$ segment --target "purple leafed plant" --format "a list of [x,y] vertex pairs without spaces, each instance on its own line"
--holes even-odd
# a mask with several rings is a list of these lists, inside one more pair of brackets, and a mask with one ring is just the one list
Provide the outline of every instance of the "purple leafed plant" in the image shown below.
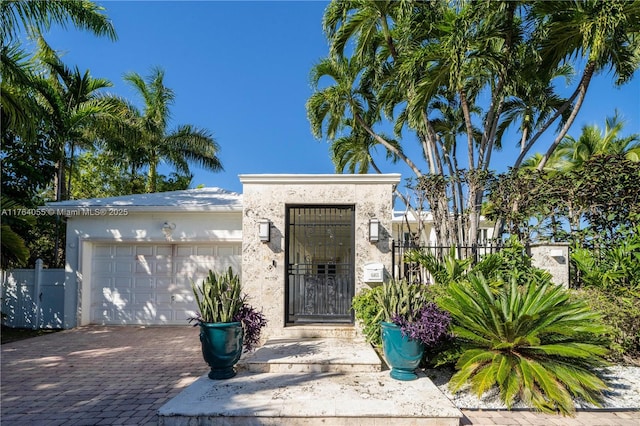
[[267,325],[267,320],[263,313],[257,310],[247,303],[243,303],[239,311],[234,315],[233,319],[242,323],[244,330],[244,337],[243,344],[245,353],[251,351],[260,343],[261,329]]
[[408,321],[405,317],[398,315],[392,316],[392,322],[400,327],[403,336],[407,336],[412,339],[421,341],[425,346],[430,347],[435,346],[450,336],[449,329],[451,318],[449,313],[440,309],[435,303],[431,302],[425,305],[414,317],[414,321]]

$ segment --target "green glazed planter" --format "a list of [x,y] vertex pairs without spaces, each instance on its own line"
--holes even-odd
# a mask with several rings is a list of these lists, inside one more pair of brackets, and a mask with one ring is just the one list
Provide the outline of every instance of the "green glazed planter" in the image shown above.
[[414,380],[418,377],[414,370],[419,367],[424,351],[424,343],[414,340],[402,335],[400,327],[393,323],[382,321],[381,326],[383,353],[386,360],[391,369],[390,376],[396,380],[407,381]]
[[209,378],[214,380],[231,378],[236,375],[235,365],[240,358],[242,351],[244,333],[241,322],[233,322],[229,323],[200,323],[200,338],[202,346],[202,351],[204,359],[210,367]]

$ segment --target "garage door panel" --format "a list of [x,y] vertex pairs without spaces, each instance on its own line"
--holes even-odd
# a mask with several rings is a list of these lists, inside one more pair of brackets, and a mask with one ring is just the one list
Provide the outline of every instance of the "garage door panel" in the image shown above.
[[155,281],[156,283],[156,279],[150,276],[140,277],[136,277],[132,279],[132,287],[135,289],[154,289],[156,286]]
[[197,310],[191,287],[191,278],[200,283],[207,275],[209,270],[225,271],[231,264],[239,274],[241,248],[239,244],[127,244],[99,244],[94,244],[91,279],[91,303],[90,308],[91,322],[103,324],[185,324],[187,318]]
[[112,271],[112,264],[105,261],[98,261],[97,263],[95,258],[94,260],[93,269],[94,273],[111,273]]
[[172,267],[171,260],[169,259],[159,259],[161,260],[155,262],[152,269],[155,274],[158,275],[158,274],[163,275],[170,275],[172,272]]
[[135,246],[122,245],[120,246],[115,246],[115,250],[114,253],[116,257],[129,257],[133,255]]
[[[132,288],[132,284],[133,280],[132,277],[128,276],[130,277],[114,277],[111,281],[113,282],[113,288]],[[109,285],[109,287],[112,287],[112,285]]]
[[214,251],[214,247],[202,246],[197,246],[196,248],[196,252],[195,254],[199,256],[211,256],[215,254]]
[[94,258],[97,257],[111,257],[112,255],[112,251],[113,247],[109,245],[95,245],[93,249],[93,254]]
[[151,256],[154,254],[154,250],[155,246],[149,245],[138,245],[136,246],[135,247],[135,254],[138,256],[142,255],[143,256]]
[[119,274],[125,273],[129,274],[133,272],[133,266],[130,261],[131,260],[120,260],[115,263],[114,273]]
[[173,249],[172,245],[158,245],[160,246],[155,246],[155,254],[158,256],[172,256],[173,254]]
[[179,257],[188,257],[194,254],[194,247],[192,246],[178,246],[176,249],[176,256]]

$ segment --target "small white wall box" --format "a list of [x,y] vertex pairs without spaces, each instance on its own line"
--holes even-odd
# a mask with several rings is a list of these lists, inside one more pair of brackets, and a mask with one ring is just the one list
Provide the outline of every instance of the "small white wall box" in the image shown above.
[[381,263],[370,263],[365,265],[364,266],[364,274],[363,281],[366,282],[382,283],[384,276],[384,265]]
[[564,253],[562,249],[552,249],[554,250],[550,250],[549,255],[554,258],[562,258],[564,257]]

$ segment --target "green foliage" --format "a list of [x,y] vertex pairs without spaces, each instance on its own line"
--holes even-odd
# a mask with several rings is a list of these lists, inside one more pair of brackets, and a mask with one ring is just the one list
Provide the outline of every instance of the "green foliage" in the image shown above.
[[516,237],[512,236],[500,251],[486,255],[472,268],[472,272],[476,274],[481,274],[488,278],[496,278],[499,282],[503,276],[508,276],[519,284],[526,284],[533,274],[540,280],[548,280],[552,277],[548,272],[532,266],[531,258],[527,253],[525,246]]
[[513,235],[500,251],[494,253],[490,253],[483,256],[478,263],[472,264],[472,258],[459,259],[456,254],[456,248],[452,247],[447,255],[441,260],[432,253],[426,250],[412,249],[405,254],[404,262],[417,262],[428,271],[436,284],[446,285],[451,282],[464,280],[469,272],[482,275],[486,277],[500,277],[508,272],[513,277],[517,277],[519,283],[523,283],[530,274],[538,275],[541,279],[551,277],[548,273],[532,266],[531,259],[527,254],[525,246]]
[[373,293],[380,308],[379,314],[383,321],[392,322],[392,317],[399,316],[410,322],[415,320],[416,316],[419,312],[428,302],[422,285],[410,284],[405,280],[391,280],[382,284],[380,292]]
[[507,233],[518,236],[524,241],[542,240],[559,241],[572,241],[581,245],[597,242],[601,244],[614,243],[621,237],[620,230],[640,225],[640,184],[640,162],[628,160],[623,154],[601,154],[589,158],[573,169],[542,172],[524,170],[512,171],[498,176],[489,186],[489,206],[486,216],[492,220],[504,219]]
[[[412,171],[436,224],[435,235],[439,246],[470,245],[478,241],[476,232],[486,183],[490,177],[492,152],[506,146],[507,129],[516,130],[521,156],[512,164],[516,169],[546,134],[554,133],[544,161],[548,160],[577,117],[593,76],[609,69],[619,85],[628,82],[638,68],[638,3],[623,0],[572,2],[358,1],[335,0],[329,3],[322,18],[329,48],[327,57],[318,61],[311,71],[312,93],[305,107],[314,137],[327,139],[332,145],[333,161],[339,169],[350,163],[352,170],[374,168],[371,153],[383,149],[389,162],[402,162]],[[530,216],[519,217],[518,191],[511,191],[504,211],[515,216],[509,226],[513,232],[526,238]],[[558,78],[576,76],[569,91],[556,85]],[[377,130],[390,127],[394,129],[393,140]],[[413,155],[408,148],[417,139],[421,152]],[[404,202],[417,209],[421,196]],[[556,227],[546,215],[540,225]],[[501,209],[498,196],[492,207]]]
[[[89,150],[77,156],[77,160],[73,170],[71,182],[72,198],[76,199],[109,197],[130,194],[144,193],[145,189],[146,176],[143,170],[132,170],[124,173],[125,165],[122,159],[116,159],[114,154],[98,150]],[[191,182],[192,176],[172,173],[168,176],[157,174],[157,192],[162,192],[187,189]]]
[[233,272],[233,267],[229,267],[226,273],[217,273],[210,270],[207,277],[200,286],[191,280],[192,288],[199,311],[195,317],[189,318],[189,322],[195,322],[195,326],[204,323],[218,323],[241,322],[243,329],[243,347],[246,352],[252,351],[259,343],[262,329],[267,325],[267,320],[263,313],[247,303],[248,295],[241,295],[241,285],[239,276]]
[[609,292],[629,296],[640,297],[640,225],[630,231],[623,233],[621,239],[617,239],[615,244],[600,249],[574,248],[571,253],[571,259],[576,265],[578,286],[592,286],[601,288]]
[[624,296],[620,294],[597,287],[586,287],[574,291],[574,299],[587,302],[592,310],[601,313],[603,321],[608,328],[606,336],[610,341],[610,347],[609,359],[613,362],[624,362],[634,359],[640,359],[640,297],[632,295]]
[[240,310],[244,302],[241,292],[241,285],[239,276],[230,267],[226,273],[217,273],[210,270],[206,278],[199,287],[195,282],[191,282],[192,288],[199,311],[199,316],[196,321],[209,323],[222,322],[234,322],[234,317]]
[[0,264],[3,268],[24,266],[28,260],[30,252],[25,243],[25,241],[12,227],[28,225],[33,222],[33,217],[10,214],[24,208],[14,201],[4,195],[0,196],[0,202],[2,210],[8,214],[3,214],[1,218],[1,226],[0,233],[1,241]]
[[173,167],[182,175],[190,175],[189,163],[194,163],[213,172],[223,171],[223,167],[218,155],[220,147],[213,137],[210,131],[187,124],[180,125],[174,130],[169,130],[170,110],[175,98],[174,91],[164,85],[164,70],[156,67],[151,70],[150,75],[144,77],[134,72],[127,73],[124,78],[143,100],[144,106],[141,111],[130,105],[130,124],[137,132],[139,136],[136,142],[136,160],[148,167],[147,192],[158,192],[158,176],[157,169],[162,161]]
[[469,268],[472,262],[472,258],[460,259],[456,257],[456,248],[452,246],[449,251],[448,255],[444,256],[444,260],[441,262],[437,256],[426,249],[412,249],[406,252],[404,258],[404,262],[417,262],[429,272],[436,284],[446,284],[452,281],[457,281],[465,275]]
[[565,415],[575,412],[572,396],[596,405],[600,404],[603,390],[608,387],[594,372],[595,368],[606,365],[604,357],[608,353],[599,340],[606,329],[602,324],[600,315],[584,302],[573,300],[569,291],[535,275],[530,276],[529,282],[519,286],[515,278],[507,276],[504,283],[491,283],[480,275],[469,274],[467,283],[450,283],[447,297],[440,301],[441,306],[450,312],[455,322],[453,330],[463,350],[456,366],[458,370],[449,383],[454,392],[468,384],[478,397],[497,385],[501,399],[508,408],[519,400],[530,406],[545,412],[560,412]]
[[368,342],[377,347],[381,347],[380,308],[377,299],[382,290],[382,286],[378,286],[370,289],[366,288],[360,291],[352,300],[352,308],[354,311],[356,320],[361,323],[363,332]]

